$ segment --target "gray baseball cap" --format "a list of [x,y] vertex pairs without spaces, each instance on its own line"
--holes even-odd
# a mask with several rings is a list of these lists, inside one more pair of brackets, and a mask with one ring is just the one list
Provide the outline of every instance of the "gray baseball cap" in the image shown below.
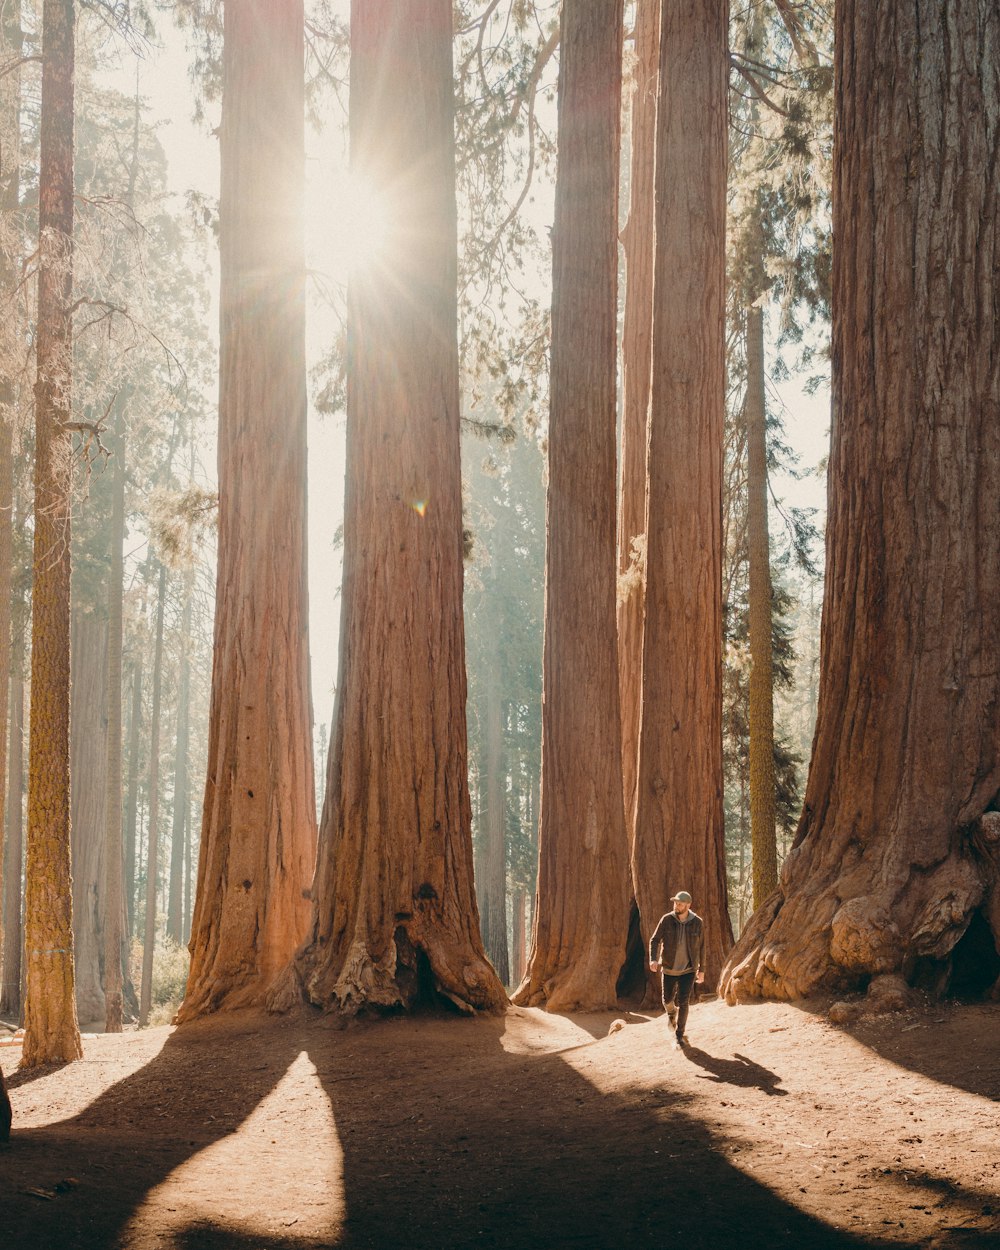
[[692,904],[692,896],[688,891],[681,890],[672,897],[671,901],[677,901],[689,904]]

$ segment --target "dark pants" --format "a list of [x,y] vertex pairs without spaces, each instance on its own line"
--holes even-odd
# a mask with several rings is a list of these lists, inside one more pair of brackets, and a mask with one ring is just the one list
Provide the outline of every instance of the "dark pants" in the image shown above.
[[665,1010],[676,1000],[678,1011],[676,1026],[676,1035],[681,1038],[684,1034],[688,1016],[690,999],[695,977],[694,970],[676,976],[665,972],[662,973],[662,1000]]

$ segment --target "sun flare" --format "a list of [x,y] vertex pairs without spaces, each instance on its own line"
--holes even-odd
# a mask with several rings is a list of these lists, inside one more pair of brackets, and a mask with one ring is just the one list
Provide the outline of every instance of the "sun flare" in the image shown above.
[[384,258],[392,225],[389,201],[385,193],[361,175],[349,173],[337,183],[333,193],[333,203],[322,205],[322,230],[336,251],[338,267],[344,275],[371,269]]

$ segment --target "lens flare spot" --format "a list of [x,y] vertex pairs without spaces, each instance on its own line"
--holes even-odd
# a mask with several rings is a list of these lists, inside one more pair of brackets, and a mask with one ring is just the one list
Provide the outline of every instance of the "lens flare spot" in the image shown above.
[[412,501],[411,506],[418,516],[423,517],[425,514],[427,507],[427,500],[423,499],[416,499]]

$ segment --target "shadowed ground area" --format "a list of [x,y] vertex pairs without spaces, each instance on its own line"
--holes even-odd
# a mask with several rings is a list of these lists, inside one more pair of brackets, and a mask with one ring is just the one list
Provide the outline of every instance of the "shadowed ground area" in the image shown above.
[[607,1037],[612,1017],[562,1018],[515,1008],[503,1019],[398,1018],[340,1028],[311,1013],[280,1020],[246,1013],[187,1026],[87,1039],[84,1062],[40,1073],[12,1072],[18,1048],[0,1045],[16,1117],[11,1145],[0,1151],[0,1244],[10,1248],[237,1250],[481,1247],[654,1247],[681,1236],[686,1250],[740,1246],[982,1248],[1000,1246],[1000,1161],[996,1133],[1000,1072],[1000,1007],[957,1007],[884,1017],[852,1035],[829,1026],[821,1015],[774,1003],[733,1009],[712,1001],[692,1009],[687,1049],[674,1050],[666,1024],[639,1015]]

